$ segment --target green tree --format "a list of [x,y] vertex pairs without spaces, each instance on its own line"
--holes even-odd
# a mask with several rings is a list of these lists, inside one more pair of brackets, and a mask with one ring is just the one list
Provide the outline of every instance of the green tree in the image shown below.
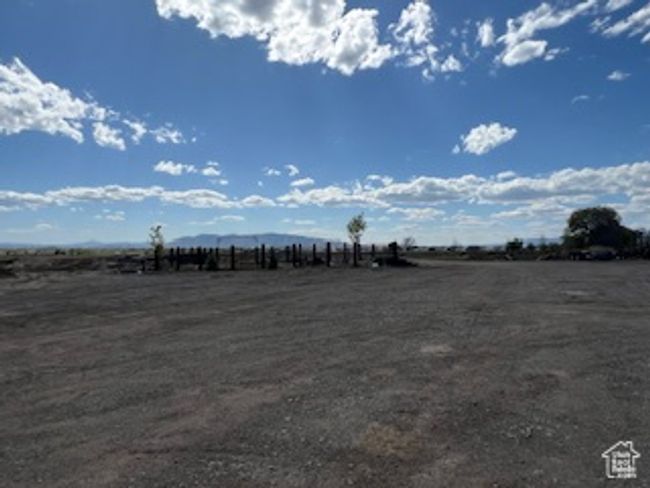
[[508,254],[513,254],[522,251],[522,250],[524,246],[524,242],[520,239],[516,238],[511,241],[507,242],[506,245],[505,249]]
[[157,271],[161,269],[161,262],[164,252],[164,238],[162,232],[162,225],[157,225],[150,228],[149,236],[149,240],[150,246],[154,253],[155,267]]
[[634,245],[636,233],[622,225],[620,216],[614,209],[607,207],[593,207],[574,211],[568,220],[563,239],[565,247],[573,249],[583,249],[592,246],[605,246],[620,249]]
[[366,230],[367,226],[363,213],[355,216],[349,221],[347,225],[347,229],[348,235],[352,243],[360,244],[361,237]]

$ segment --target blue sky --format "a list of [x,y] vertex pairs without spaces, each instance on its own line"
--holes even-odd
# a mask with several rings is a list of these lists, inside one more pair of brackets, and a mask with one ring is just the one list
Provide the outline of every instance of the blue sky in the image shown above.
[[362,210],[370,223],[366,239],[381,242],[413,236],[422,244],[498,243],[512,237],[559,236],[571,210],[587,205],[612,204],[632,227],[650,227],[650,97],[650,2],[635,0],[522,1],[326,0],[308,2],[301,0],[229,0],[194,2],[187,0],[12,0],[0,4],[0,242],[70,243],[94,239],[105,241],[145,240],[149,225],[163,223],[167,238],[203,233],[288,232],[344,239],[345,222]]

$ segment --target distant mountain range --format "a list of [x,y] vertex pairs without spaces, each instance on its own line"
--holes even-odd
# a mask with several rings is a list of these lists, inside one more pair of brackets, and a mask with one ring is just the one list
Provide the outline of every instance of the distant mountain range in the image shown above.
[[524,245],[532,244],[535,246],[539,246],[543,244],[549,245],[554,244],[561,244],[563,240],[560,236],[556,238],[535,238],[523,239]]
[[[234,245],[239,248],[252,248],[264,244],[269,247],[283,248],[294,244],[309,247],[315,244],[320,247],[325,245],[328,239],[310,237],[290,234],[266,233],[262,234],[241,235],[233,234],[226,235],[208,234],[202,234],[194,236],[184,236],[167,242],[167,246],[188,248],[193,247],[217,247],[226,248]],[[149,247],[148,242],[114,242],[110,243],[95,241],[87,241],[85,242],[60,245],[55,244],[47,245],[42,245],[30,243],[0,243],[0,249],[36,249],[65,248],[88,249],[140,249]],[[562,238],[530,238],[523,240],[525,245],[532,244],[538,247],[543,241],[547,244],[561,244]],[[335,239],[328,240],[334,245],[341,245],[342,241]],[[488,248],[498,246],[504,246],[506,242],[499,244],[480,246]]]
[[66,249],[136,249],[149,247],[148,243],[144,242],[113,242],[109,243],[97,241],[85,241],[85,242],[62,244],[39,244],[22,242],[24,243],[17,242],[5,243],[0,242],[0,249],[51,249],[55,248]]
[[[232,234],[228,235],[204,234],[193,236],[185,236],[167,242],[166,246],[187,248],[194,247],[226,247],[235,246],[241,248],[252,248],[264,244],[270,247],[282,248],[294,244],[305,247],[313,245],[324,246],[328,240],[326,239],[287,234],[267,233],[263,234],[240,235]],[[91,249],[136,249],[149,247],[148,242],[114,242],[110,243],[95,241],[86,241],[86,242],[66,244],[65,245],[55,244],[45,245],[29,243],[0,243],[0,249],[33,249],[66,248]],[[336,244],[340,243],[340,240],[332,239],[328,241]]]

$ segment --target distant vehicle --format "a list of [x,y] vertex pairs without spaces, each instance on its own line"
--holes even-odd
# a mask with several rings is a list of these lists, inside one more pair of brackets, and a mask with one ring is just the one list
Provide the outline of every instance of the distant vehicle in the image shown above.
[[468,253],[479,253],[484,249],[480,246],[469,246],[465,248],[465,252]]
[[604,261],[613,260],[617,258],[617,253],[615,249],[610,247],[604,246],[591,246],[587,251],[587,259],[593,260]]

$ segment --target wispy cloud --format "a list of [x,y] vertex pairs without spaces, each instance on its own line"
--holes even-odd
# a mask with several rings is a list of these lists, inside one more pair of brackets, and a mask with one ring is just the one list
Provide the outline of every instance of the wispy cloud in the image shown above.
[[307,177],[292,181],[290,184],[291,187],[302,187],[311,186],[315,184],[315,182],[312,178],[308,177]]
[[184,174],[196,173],[197,171],[196,167],[193,165],[176,162],[172,161],[168,161],[162,160],[157,163],[153,168],[154,172],[165,173],[174,176],[180,176]]
[[124,211],[112,211],[109,209],[105,209],[100,213],[95,215],[94,218],[97,220],[103,220],[115,222],[121,222],[126,220],[126,215]]
[[630,77],[630,74],[619,70],[616,70],[612,72],[607,76],[607,79],[611,81],[620,82],[625,80]]
[[581,94],[574,97],[571,101],[571,105],[582,102],[586,102],[590,100],[590,96],[585,94]]
[[536,37],[540,32],[561,27],[572,21],[577,17],[590,12],[595,12],[599,4],[598,0],[584,0],[564,10],[548,3],[542,3],[536,8],[528,11],[516,18],[508,19],[506,33],[498,38],[498,42],[504,45],[504,49],[497,58],[498,62],[506,66],[510,67],[526,63],[535,59],[543,57],[547,54],[549,43],[545,40]]
[[284,166],[287,171],[289,177],[293,177],[298,175],[300,173],[300,169],[295,165],[291,164],[288,164]]
[[222,216],[217,216],[209,220],[203,221],[193,221],[189,222],[190,225],[199,226],[211,226],[215,225],[219,223],[228,222],[242,222],[246,220],[244,216],[238,215],[220,215]]

